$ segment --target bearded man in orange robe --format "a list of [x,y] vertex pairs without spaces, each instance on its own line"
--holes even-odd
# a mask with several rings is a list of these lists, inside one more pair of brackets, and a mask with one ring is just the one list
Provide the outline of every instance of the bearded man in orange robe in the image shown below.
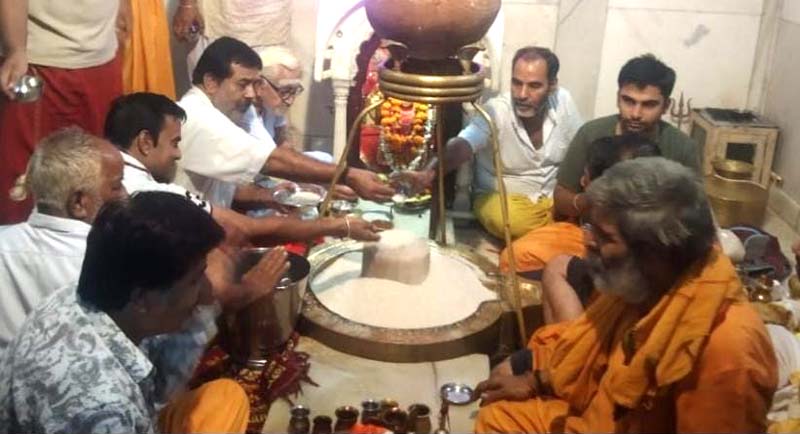
[[542,327],[533,335],[527,349],[514,354],[493,370],[490,378],[475,387],[483,403],[476,422],[476,432],[765,432],[767,414],[777,382],[776,358],[766,329],[749,302],[730,260],[714,245],[715,233],[710,208],[701,183],[689,169],[657,156],[618,163],[590,185],[587,192],[592,206],[586,236],[589,271],[600,295],[577,320]]

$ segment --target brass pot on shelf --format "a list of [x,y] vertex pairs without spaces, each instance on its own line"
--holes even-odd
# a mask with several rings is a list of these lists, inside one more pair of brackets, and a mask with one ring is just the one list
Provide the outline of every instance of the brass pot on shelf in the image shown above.
[[705,188],[709,201],[720,226],[727,227],[743,224],[753,226],[760,227],[763,222],[767,204],[768,194],[768,189],[755,182],[749,180],[752,175],[752,165],[743,162],[732,160],[718,160],[712,163],[715,173],[705,177]]
[[711,162],[715,173],[724,178],[740,180],[751,180],[754,172],[755,168],[752,164],[737,160],[725,159],[718,159]]

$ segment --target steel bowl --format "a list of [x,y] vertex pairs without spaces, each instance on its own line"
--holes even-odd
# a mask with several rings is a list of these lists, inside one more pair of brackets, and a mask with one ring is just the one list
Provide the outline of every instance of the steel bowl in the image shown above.
[[458,383],[445,383],[440,390],[440,397],[445,402],[452,405],[465,405],[475,401],[474,391],[470,386]]
[[40,98],[44,90],[44,81],[39,77],[31,75],[23,75],[13,86],[12,91],[17,102],[35,102]]
[[274,201],[286,206],[299,208],[314,207],[318,206],[324,199],[327,192],[323,187],[315,184],[297,183],[284,183],[276,188],[273,194]]

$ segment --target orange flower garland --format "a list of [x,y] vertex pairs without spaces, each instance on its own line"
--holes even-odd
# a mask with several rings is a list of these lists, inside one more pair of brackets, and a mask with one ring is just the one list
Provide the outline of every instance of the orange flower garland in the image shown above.
[[380,115],[381,137],[380,147],[383,157],[393,170],[415,169],[421,162],[426,150],[426,146],[430,141],[433,122],[432,109],[429,104],[403,101],[393,98],[388,98],[380,107]]

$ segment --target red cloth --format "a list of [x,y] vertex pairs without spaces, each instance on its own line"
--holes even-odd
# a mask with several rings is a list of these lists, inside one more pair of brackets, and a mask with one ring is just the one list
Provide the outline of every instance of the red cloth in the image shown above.
[[286,343],[266,356],[267,361],[261,369],[244,366],[231,359],[224,347],[224,343],[215,340],[203,356],[190,382],[191,389],[211,381],[222,378],[229,378],[235,380],[243,387],[250,401],[250,418],[247,433],[261,433],[272,403],[278,399],[284,399],[294,406],[290,395],[295,396],[302,392],[302,383],[318,386],[309,376],[310,363],[308,354],[295,350],[300,335],[295,331]]
[[0,224],[11,224],[23,221],[27,218],[32,208],[32,201],[16,202],[10,200],[9,193],[17,178],[25,172],[28,160],[38,142],[53,131],[67,126],[76,125],[93,134],[102,136],[105,117],[113,99],[122,94],[122,81],[121,60],[117,57],[108,63],[94,67],[78,69],[68,69],[31,65],[31,72],[42,78],[45,84],[42,98],[33,103],[19,103],[0,98]]

